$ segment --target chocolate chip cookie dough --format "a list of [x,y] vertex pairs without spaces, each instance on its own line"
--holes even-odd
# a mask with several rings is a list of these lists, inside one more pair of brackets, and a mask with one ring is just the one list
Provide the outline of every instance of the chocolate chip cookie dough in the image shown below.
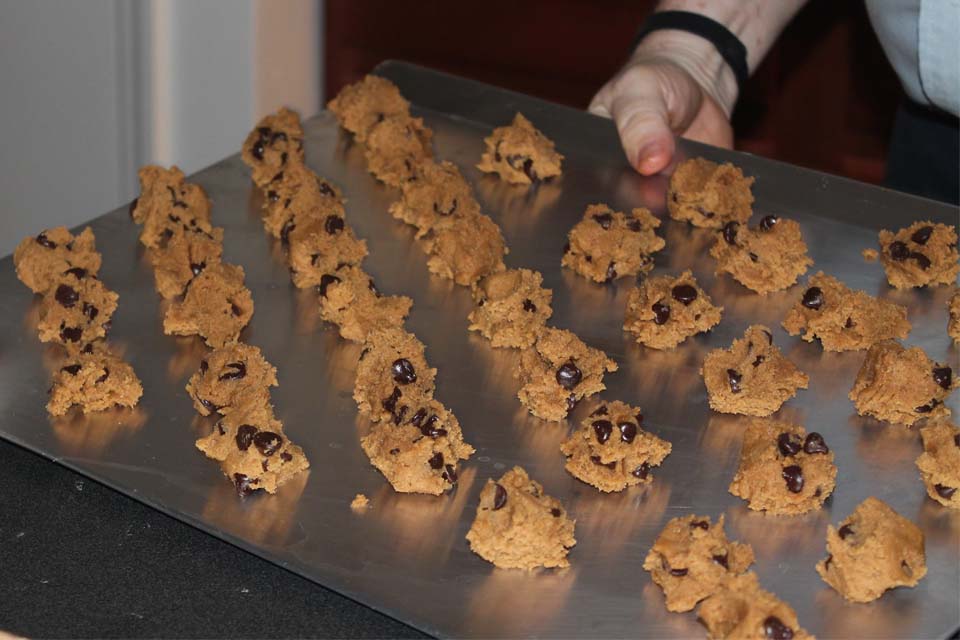
[[655,233],[655,229],[660,226],[660,222],[648,209],[636,208],[629,215],[614,210],[603,204],[588,205],[582,220],[568,233],[568,244],[561,262],[562,266],[568,267],[583,276],[596,282],[610,282],[619,277],[632,276],[647,272],[653,268],[652,254],[664,248],[666,242]]
[[156,165],[145,165],[139,170],[138,175],[141,189],[140,194],[130,205],[130,214],[133,221],[145,227],[141,240],[146,246],[154,246],[166,221],[172,216],[180,218],[185,221],[198,220],[210,222],[211,203],[201,185],[186,182],[183,172],[175,165],[167,169]]
[[881,259],[889,284],[898,289],[941,284],[954,284],[960,271],[960,255],[957,248],[958,237],[955,225],[951,226],[927,221],[919,221],[894,233],[887,230],[880,231],[879,240],[881,251]]
[[97,343],[65,359],[53,377],[47,409],[52,416],[63,416],[72,406],[77,405],[83,414],[119,407],[132,407],[137,404],[143,392],[142,385],[132,366],[113,353],[104,345]]
[[935,419],[950,416],[950,410],[943,402],[960,381],[954,378],[951,367],[932,361],[920,347],[906,348],[896,341],[890,340],[875,344],[869,349],[865,360],[859,371],[849,397],[854,403],[859,414],[873,417],[877,419],[910,426],[925,418]]
[[263,187],[267,184],[292,161],[302,162],[304,154],[303,147],[303,132],[299,117],[295,112],[283,106],[276,113],[265,116],[248,135],[242,146],[241,159],[251,169],[253,182],[259,187]]
[[842,351],[866,349],[878,342],[892,338],[904,339],[911,329],[906,308],[889,301],[874,298],[862,291],[850,289],[837,279],[822,272],[818,272],[808,280],[807,286],[800,298],[785,316],[782,325],[790,335],[801,335],[804,340],[810,342],[819,339],[825,351]]
[[474,285],[472,295],[476,306],[469,315],[469,330],[480,332],[495,347],[528,348],[536,341],[537,336],[552,314],[551,303],[552,291],[542,287],[542,276],[539,272],[526,269],[508,269],[487,276]]
[[960,428],[944,419],[920,429],[924,450],[916,462],[929,497],[943,505],[955,509],[960,509],[960,445]]
[[364,342],[369,334],[373,332],[402,326],[405,319],[412,305],[412,300],[405,296],[382,295],[377,289],[372,278],[359,267],[347,265],[331,273],[321,275],[317,287],[321,318],[337,325],[341,336],[345,339],[357,342]]
[[563,156],[556,151],[554,143],[536,129],[530,121],[520,113],[517,113],[511,125],[497,128],[484,141],[486,147],[477,168],[486,173],[496,173],[502,179],[510,183],[526,185],[560,175]]
[[431,147],[432,131],[424,126],[422,118],[414,118],[406,114],[390,116],[372,127],[366,139],[366,148],[365,153],[368,169],[375,177],[389,186],[400,187],[406,182],[416,177],[419,165],[433,157]]
[[799,224],[791,220],[767,214],[756,227],[747,227],[733,220],[725,224],[709,254],[717,260],[717,274],[728,273],[736,280],[751,290],[763,294],[788,288],[814,263],[807,254],[807,247],[803,239]]
[[780,421],[756,419],[748,426],[744,434],[739,467],[729,488],[730,493],[746,500],[750,509],[778,515],[797,515],[820,508],[833,491],[837,472],[833,454],[820,434],[816,432],[807,433],[802,426]]
[[924,535],[914,523],[900,515],[879,499],[869,497],[857,507],[849,517],[843,520],[838,528],[828,525],[827,540],[828,556],[815,567],[823,580],[847,599],[854,602],[870,602],[880,597],[886,590],[901,586],[915,587],[926,574]]
[[708,295],[698,284],[691,271],[687,270],[676,277],[665,275],[647,278],[629,292],[623,329],[634,335],[638,343],[654,349],[672,349],[689,337],[710,330],[720,322],[723,308],[714,305]]
[[533,346],[523,351],[515,375],[522,385],[518,395],[521,402],[534,416],[551,421],[559,421],[564,419],[569,411],[582,399],[603,390],[605,386],[602,381],[604,373],[616,371],[619,366],[601,351],[587,346],[574,334],[565,330],[548,327],[542,330]]
[[667,610],[675,612],[691,611],[699,601],[717,592],[732,578],[746,571],[755,559],[751,545],[729,541],[724,532],[724,515],[720,516],[715,524],[706,516],[689,515],[672,518],[660,533],[644,562],[644,569],[651,573],[651,580],[663,589]]
[[751,189],[754,179],[745,177],[740,169],[729,163],[718,164],[703,158],[693,158],[680,163],[671,177],[667,193],[667,206],[670,216],[676,220],[688,222],[694,226],[720,229],[729,222],[746,223],[752,212],[753,195]]
[[209,265],[219,264],[222,256],[223,228],[212,227],[210,233],[197,228],[181,228],[173,233],[163,246],[149,250],[148,255],[153,268],[156,291],[166,300],[182,295],[191,280],[198,275]]
[[117,308],[119,296],[108,288],[95,276],[84,273],[82,269],[71,269],[54,281],[41,300],[39,308],[38,334],[41,342],[55,342],[63,345],[71,352],[75,352],[90,342],[104,338],[110,326],[110,321]]
[[401,185],[402,193],[401,199],[391,204],[388,210],[393,217],[417,228],[416,237],[419,238],[430,232],[439,221],[450,216],[457,215],[465,217],[480,214],[480,205],[476,200],[469,185],[465,180],[456,166],[448,161],[438,163],[431,160],[424,160],[418,167],[417,179],[405,182]]
[[314,219],[296,226],[289,236],[289,265],[292,281],[297,288],[307,288],[319,285],[324,275],[333,273],[343,266],[359,266],[368,253],[366,242],[356,237],[351,227],[345,222],[343,217],[335,214],[330,214],[323,218]]
[[576,543],[574,535],[575,521],[566,514],[560,501],[545,494],[542,485],[531,479],[521,467],[513,467],[497,481],[488,479],[481,493],[476,517],[466,537],[473,552],[500,568],[508,569],[515,568],[529,570],[540,568],[569,567],[568,552]]
[[245,405],[266,406],[270,387],[278,385],[275,367],[264,358],[259,348],[242,343],[236,343],[213,350],[200,364],[199,370],[192,375],[185,387],[197,412],[204,416],[217,412],[225,415]]
[[705,358],[701,371],[707,389],[710,406],[714,411],[764,417],[775,412],[800,389],[807,389],[809,377],[787,359],[773,343],[772,334],[766,326],[752,325],[746,331],[743,338],[734,340],[730,348],[713,350]]
[[437,370],[429,366],[425,358],[425,347],[414,335],[398,328],[388,328],[372,332],[368,336],[358,364],[354,392],[354,398],[361,414],[369,417],[372,422],[391,421],[398,425],[407,417],[412,417],[417,409],[433,397],[434,385]]
[[581,423],[582,427],[574,432],[561,446],[561,451],[567,458],[565,468],[576,478],[605,492],[621,491],[629,486],[652,482],[651,469],[660,465],[673,448],[671,444],[642,429],[643,416],[639,409],[618,401],[602,403]]
[[428,254],[427,266],[431,273],[453,281],[462,286],[470,286],[484,276],[505,269],[503,258],[508,252],[499,226],[484,214],[468,214],[451,216],[435,226],[425,238],[425,249]]
[[761,588],[756,574],[749,572],[727,581],[719,591],[704,600],[697,612],[698,619],[707,629],[709,638],[713,640],[730,639],[776,639],[813,640],[813,636],[800,627],[795,610],[771,593]]
[[21,282],[35,293],[44,293],[65,274],[73,269],[76,274],[82,272],[95,277],[101,265],[101,257],[95,247],[95,237],[91,228],[87,227],[75,237],[66,227],[56,227],[44,231],[33,237],[28,237],[21,241],[15,250],[13,259],[17,275]]
[[[275,183],[268,185],[265,191],[264,213],[263,222],[265,230],[272,236],[280,240],[285,245],[289,243],[289,236],[299,226],[303,226],[317,220],[324,220],[331,215],[345,218],[346,213],[342,199],[337,188],[319,177],[300,163],[294,161],[282,174],[281,183],[288,195],[282,196],[273,190]],[[300,180],[298,187],[293,187],[293,180]],[[275,201],[271,194],[276,194]]]
[[206,267],[190,282],[183,299],[173,301],[165,314],[163,324],[164,332],[169,335],[200,335],[210,347],[221,347],[238,340],[241,331],[249,322],[254,310],[254,304],[250,292],[244,284],[244,270],[241,266],[219,263]]
[[364,142],[368,134],[375,125],[387,118],[409,113],[409,102],[402,97],[399,90],[392,82],[379,76],[367,75],[360,81],[344,88],[326,106],[335,116],[342,127],[353,134],[357,142]]

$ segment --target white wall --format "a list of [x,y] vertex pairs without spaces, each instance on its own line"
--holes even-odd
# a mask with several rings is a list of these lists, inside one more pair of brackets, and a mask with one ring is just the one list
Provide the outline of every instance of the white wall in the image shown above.
[[143,163],[177,164],[190,173],[237,151],[246,132],[259,117],[285,103],[310,116],[321,106],[322,0],[0,0],[0,140],[0,256],[9,253],[21,237],[58,224],[76,225],[129,201],[137,193],[136,170]]

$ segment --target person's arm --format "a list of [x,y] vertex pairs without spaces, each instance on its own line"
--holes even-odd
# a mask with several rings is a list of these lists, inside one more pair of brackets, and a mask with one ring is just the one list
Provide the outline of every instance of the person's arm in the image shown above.
[[[729,118],[738,97],[738,88],[734,73],[711,42],[695,34],[677,30],[658,30],[649,34],[639,43],[628,62],[594,97],[588,109],[594,114],[614,118],[628,160],[641,174],[650,175],[666,170],[672,162],[675,149],[674,134],[728,148],[732,146],[733,136]],[[661,0],[655,11],[687,11],[701,14],[722,24],[741,40],[746,47],[748,71],[752,73],[786,25],[807,0]]]

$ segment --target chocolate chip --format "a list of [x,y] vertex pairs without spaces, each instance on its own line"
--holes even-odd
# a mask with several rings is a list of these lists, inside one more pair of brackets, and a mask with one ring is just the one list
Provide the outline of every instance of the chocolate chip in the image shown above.
[[65,342],[79,342],[82,336],[82,328],[78,327],[62,327],[60,333],[61,340]]
[[605,444],[609,439],[613,429],[612,423],[606,420],[600,420],[592,422],[592,427],[596,436],[597,441],[601,444]]
[[283,445],[283,438],[278,434],[267,431],[259,431],[253,438],[253,443],[262,455],[269,457],[273,455]]
[[650,467],[648,463],[644,462],[631,472],[634,476],[642,480],[647,478],[649,471]]
[[440,452],[438,452],[428,460],[430,467],[436,470],[443,468],[444,461],[443,454]]
[[402,395],[398,387],[394,387],[393,391],[390,396],[382,401],[382,405],[385,410],[392,414],[395,412],[397,403]]
[[704,520],[700,520],[698,521],[693,521],[689,524],[691,528],[700,528],[704,530],[709,530],[709,526],[710,526],[708,522]]
[[851,526],[848,524],[840,527],[838,534],[841,539],[844,539],[855,532]]
[[60,284],[55,291],[55,299],[62,306],[66,308],[72,308],[79,299],[79,293],[74,288],[64,284]]
[[674,299],[686,305],[691,304],[698,296],[697,290],[692,285],[686,284],[681,284],[673,287],[671,292]]
[[58,245],[54,242],[48,239],[46,235],[43,232],[36,236],[35,241],[42,246],[49,249],[55,249]]
[[910,256],[910,252],[906,244],[900,241],[894,241],[887,247],[891,258],[896,261],[901,261],[905,260]]
[[608,230],[613,222],[613,216],[609,213],[605,213],[601,214],[597,214],[593,216],[593,220],[599,224],[603,229]]
[[536,312],[537,308],[535,304],[529,299],[524,299],[523,304],[523,310],[529,312]]
[[606,467],[607,469],[614,470],[616,467],[616,461],[612,461],[608,463],[603,463],[601,457],[597,455],[594,455],[590,457],[591,462],[596,465]]
[[64,271],[64,275],[68,274],[72,275],[79,280],[85,278],[88,274],[87,270],[80,267],[74,267]]
[[75,364],[67,365],[61,368],[61,371],[66,372],[72,375],[77,375],[81,369],[82,365],[78,363]]
[[391,368],[393,379],[400,384],[409,384],[417,381],[417,376],[414,367],[410,361],[404,358],[399,358],[392,363]]
[[765,361],[765,356],[761,355],[757,355],[752,364],[753,367],[757,367]]
[[246,451],[253,442],[255,436],[258,432],[257,428],[249,424],[245,424],[238,427],[235,438],[236,444],[240,451]]
[[288,462],[292,461],[293,457],[290,453],[286,452],[282,452],[280,455],[281,460],[285,461],[283,462]]
[[449,464],[445,464],[445,471],[441,474],[443,478],[447,480],[451,484],[456,484],[458,477],[455,467]]
[[728,378],[728,382],[732,393],[737,393],[741,392],[741,388],[742,374],[733,369],[727,369],[726,373]]
[[495,486],[496,487],[495,492],[493,510],[498,510],[502,508],[506,504],[507,500],[507,493],[503,486],[497,483]]
[[641,221],[634,219],[627,221],[626,227],[631,231],[639,233],[642,229]]
[[280,238],[283,245],[289,245],[289,236],[292,231],[296,228],[296,225],[293,218],[291,216],[284,224],[281,229],[280,234]]
[[87,343],[83,348],[81,352],[86,354],[93,353],[93,344],[91,343]]
[[778,217],[774,215],[768,215],[761,219],[759,226],[760,230],[765,231],[770,231],[779,221]]
[[274,190],[268,190],[266,195],[267,195],[268,200],[271,202],[277,202],[279,199],[279,194]]
[[925,245],[929,239],[934,229],[932,226],[923,226],[911,235],[911,239],[915,244]]
[[[607,405],[602,405],[590,414],[591,417],[602,415],[608,415],[609,411]],[[957,436],[960,437],[960,435]]]
[[576,397],[576,393],[572,393],[566,398],[567,412],[573,411],[579,401]]
[[336,196],[336,192],[331,185],[324,181],[318,181],[318,188],[320,193],[327,196],[334,197]]
[[750,252],[748,255],[752,262],[756,262],[758,261],[758,257],[756,253]]
[[208,370],[209,366],[208,361],[204,359],[205,360],[201,360],[199,367],[201,373],[205,373]]
[[439,419],[434,413],[426,420],[420,428],[423,435],[428,436],[434,439],[448,434],[446,430],[436,425]]
[[670,317],[670,307],[658,301],[659,302],[654,303],[651,308],[655,315],[654,320],[655,324],[661,325],[667,322]]
[[245,377],[247,373],[246,365],[242,362],[227,363],[224,367],[232,370],[226,371],[217,378],[222,381],[229,380],[241,379]]
[[450,210],[445,210],[440,207],[438,202],[434,202],[433,207],[434,211],[437,215],[444,216],[448,216],[453,214],[456,210],[458,206],[458,200],[454,198],[449,209]]
[[427,414],[427,408],[421,408],[410,418],[410,423],[419,428],[423,420]]
[[99,312],[97,308],[93,305],[85,301],[82,306],[82,311],[83,315],[87,317],[91,322],[96,318]]
[[608,266],[606,273],[606,282],[610,282],[614,280],[618,275],[615,269],[615,264],[612,260]]
[[562,515],[562,511],[558,508],[552,508],[550,512],[553,517],[559,517]]
[[622,442],[630,443],[634,440],[637,434],[637,426],[631,422],[622,422],[617,425],[620,432]]
[[782,469],[782,476],[786,483],[788,490],[794,493],[799,493],[802,491],[804,484],[804,480],[801,467],[797,465],[792,465]]
[[231,312],[232,312],[234,316],[240,317],[241,316],[243,312],[241,308],[235,303],[231,301]]
[[676,577],[685,577],[688,573],[688,569],[684,568],[670,568],[670,574]]
[[792,640],[794,634],[792,630],[788,627],[778,618],[774,616],[768,616],[763,622],[763,626],[765,637],[771,640]]
[[393,418],[394,424],[398,425],[401,423],[407,412],[409,407],[405,405],[399,408],[395,413],[394,411]]
[[941,387],[948,390],[952,387],[952,369],[949,367],[938,367],[933,369],[932,375],[935,382]]
[[916,260],[921,269],[925,270],[929,269],[932,263],[928,257],[923,254],[919,252],[911,252],[910,258]]
[[342,282],[340,278],[336,276],[328,274],[322,274],[319,285],[317,287],[317,291],[321,297],[326,297],[327,289],[330,284]]
[[739,224],[734,221],[732,221],[725,224],[723,228],[722,233],[724,240],[729,244],[733,245],[736,241],[736,237]]
[[345,225],[343,218],[336,215],[330,215],[325,219],[324,226],[326,233],[333,235],[343,230]]
[[368,281],[368,288],[377,298],[381,297],[381,294],[376,287],[374,282],[371,278]]
[[394,448],[389,451],[389,452],[391,455],[395,455],[399,454],[399,448]]
[[826,559],[824,563],[824,569],[828,569],[833,559],[833,557],[831,553]]
[[198,263],[190,263],[190,269],[194,277],[200,274],[206,266],[206,262],[202,262]]
[[582,381],[582,373],[572,360],[568,360],[567,362],[560,366],[555,375],[557,381],[564,389],[571,390],[577,386]]
[[133,218],[135,210],[138,204],[138,198],[134,198],[136,199],[132,200],[129,206],[128,211],[130,217]]
[[212,413],[218,411],[221,407],[214,404],[210,401],[206,399],[197,397],[197,401],[209,412]]
[[829,449],[822,435],[816,432],[811,432],[806,436],[803,447],[804,451],[809,454],[824,454],[829,453]]
[[933,412],[933,408],[939,403],[936,399],[932,399],[929,403],[916,407],[915,412],[923,414]]
[[950,487],[940,484],[935,484],[934,488],[937,494],[941,497],[948,500],[952,498],[952,497],[956,491],[956,487]]
[[226,434],[226,430],[222,422],[223,421],[218,421],[215,426],[217,428],[219,435],[223,436],[224,435]]
[[804,294],[802,300],[803,306],[813,310],[819,310],[822,306],[824,302],[822,290],[818,287],[810,287]]
[[720,565],[725,569],[729,569],[728,560],[728,553],[721,554],[717,554],[712,556],[712,560],[716,563]]
[[955,446],[960,447],[960,433],[959,433],[954,436],[954,440]]
[[773,336],[771,332],[764,329],[763,332],[766,336],[768,340],[768,344],[772,345],[773,343]]
[[783,457],[792,457],[801,451],[803,445],[800,439],[797,435],[787,432],[779,434],[777,441],[778,450]]
[[251,486],[259,483],[259,480],[250,478],[244,474],[236,473],[234,476],[234,482],[237,492],[242,497],[249,495],[255,491],[256,491],[256,487]]
[[94,381],[97,384],[105,382],[108,378],[110,374],[110,370],[108,368],[104,367],[104,373]]

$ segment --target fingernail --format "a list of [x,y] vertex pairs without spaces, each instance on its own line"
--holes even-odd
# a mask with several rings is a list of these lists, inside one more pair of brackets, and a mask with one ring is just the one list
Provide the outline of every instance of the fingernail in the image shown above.
[[638,169],[642,174],[649,175],[653,174],[661,170],[666,163],[665,151],[660,143],[651,143],[641,148],[637,155],[637,165]]

